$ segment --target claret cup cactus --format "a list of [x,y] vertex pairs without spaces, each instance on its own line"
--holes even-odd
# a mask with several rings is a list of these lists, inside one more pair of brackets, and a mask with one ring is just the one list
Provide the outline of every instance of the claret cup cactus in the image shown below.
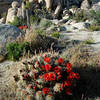
[[42,54],[34,56],[32,59],[24,61],[23,63],[23,67],[21,68],[19,72],[20,72],[20,79],[17,84],[18,86],[17,93],[19,98],[22,98],[22,100],[55,100],[55,97],[63,94],[68,95],[72,95],[72,84],[74,80],[78,80],[80,77],[81,76],[77,73],[74,73],[72,70],[72,64],[67,61],[66,61],[57,55],[59,54],[48,53],[44,53],[46,54]]

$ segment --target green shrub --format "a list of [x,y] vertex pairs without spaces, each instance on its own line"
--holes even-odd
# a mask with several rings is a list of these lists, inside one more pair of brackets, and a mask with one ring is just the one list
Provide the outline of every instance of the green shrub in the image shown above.
[[16,27],[23,25],[23,19],[21,18],[15,17],[13,22],[10,22],[8,23],[14,26],[18,26]]
[[50,36],[54,37],[59,38],[60,36],[59,32],[54,32],[50,34],[52,35]]
[[30,23],[32,24],[39,21],[40,19],[38,16],[34,15],[35,16],[31,15],[30,18]]
[[14,42],[9,44],[8,44],[6,48],[7,48],[8,54],[8,59],[11,60],[15,60],[13,61],[19,60],[20,56],[21,57],[24,50],[27,52],[29,48],[28,43],[27,42],[21,43],[15,42],[17,43]]
[[91,31],[99,31],[100,30],[100,26],[98,25],[90,25],[88,29]]

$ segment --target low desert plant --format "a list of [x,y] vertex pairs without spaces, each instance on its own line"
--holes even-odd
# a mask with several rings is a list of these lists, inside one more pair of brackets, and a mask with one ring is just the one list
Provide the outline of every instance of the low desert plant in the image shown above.
[[28,52],[29,47],[28,43],[24,42],[25,43],[12,42],[14,43],[7,44],[7,49],[8,55],[8,59],[16,61],[17,59],[18,61],[20,57],[21,57],[24,50]]
[[[46,50],[50,48],[52,44],[53,42],[53,44],[57,43],[57,40],[48,36],[44,35],[44,33],[42,30],[31,30],[30,33],[25,35],[25,37],[24,41],[29,43],[31,47],[33,52],[36,50],[38,52],[40,50]],[[43,33],[41,33],[42,31]],[[38,33],[37,34],[37,32],[38,32]]]
[[18,27],[24,24],[23,21],[23,19],[21,18],[15,17],[13,21],[14,22],[10,22],[8,23],[14,26],[17,26]]
[[57,38],[61,37],[60,36],[59,32],[54,32],[50,34],[52,35],[50,36]]
[[30,22],[31,24],[36,23],[37,23],[41,20],[40,19],[38,16],[34,15],[35,16],[31,15],[30,18]]
[[80,79],[80,75],[78,73],[74,73],[72,70],[72,64],[67,61],[59,57],[58,54],[50,53],[44,53],[46,54],[42,54],[34,56],[32,59],[23,61],[22,69],[20,69],[20,73],[19,75],[20,79],[18,83],[17,82],[18,87],[17,92],[18,97],[24,99],[29,97],[35,100],[50,100],[63,99],[64,97],[62,96],[71,95],[72,95],[72,89],[74,84],[75,84],[78,79]]

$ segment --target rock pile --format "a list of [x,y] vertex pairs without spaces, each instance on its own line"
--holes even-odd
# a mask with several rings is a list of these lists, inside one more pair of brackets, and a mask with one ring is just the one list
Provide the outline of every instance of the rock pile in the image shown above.
[[20,16],[20,9],[18,8],[20,4],[18,2],[14,1],[12,4],[12,8],[10,8],[9,7],[8,12],[6,20],[6,23],[13,22],[13,21],[16,16]]

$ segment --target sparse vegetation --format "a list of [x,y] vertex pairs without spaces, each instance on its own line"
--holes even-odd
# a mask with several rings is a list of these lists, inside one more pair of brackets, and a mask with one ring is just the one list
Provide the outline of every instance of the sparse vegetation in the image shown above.
[[99,55],[100,55],[100,54],[94,54],[96,53],[91,52],[92,50],[92,49],[89,45],[85,44],[80,44],[76,46],[74,46],[74,47],[70,49],[69,47],[69,49],[64,51],[61,56],[62,57],[68,60],[72,63],[74,67],[80,67],[78,68],[82,67],[86,67],[88,68],[95,67],[99,67],[100,65],[100,59],[99,61],[100,57]]
[[91,31],[99,31],[100,30],[100,26],[98,25],[91,25],[87,28]]
[[[38,32],[37,34],[37,30],[32,30],[31,29],[30,34],[26,34],[25,36],[25,40],[24,41],[29,43],[33,52],[36,50],[38,52],[40,50],[45,50],[45,51],[49,49],[51,46],[53,42],[54,44],[58,41],[57,40],[50,37],[46,35],[43,34],[45,33],[41,30],[38,30]],[[42,32],[44,33],[41,33]]]
[[78,22],[85,21],[89,18],[87,18],[87,13],[83,10],[79,11],[77,11],[74,16],[73,19],[77,21]]
[[29,49],[29,47],[28,43],[24,42],[25,43],[12,42],[14,43],[11,43],[7,45],[8,57],[9,60],[15,60],[13,61],[19,60],[19,59],[22,55],[24,49],[27,53]]
[[50,36],[57,38],[61,37],[60,36],[59,32],[54,32],[50,34],[52,35]]
[[37,23],[41,20],[40,19],[38,16],[34,15],[35,16],[31,15],[30,18],[30,22],[31,24],[36,23]]
[[12,22],[10,22],[8,23],[14,26],[18,26],[16,27],[23,25],[24,23],[23,24],[23,19],[21,18],[15,17],[14,21]]

